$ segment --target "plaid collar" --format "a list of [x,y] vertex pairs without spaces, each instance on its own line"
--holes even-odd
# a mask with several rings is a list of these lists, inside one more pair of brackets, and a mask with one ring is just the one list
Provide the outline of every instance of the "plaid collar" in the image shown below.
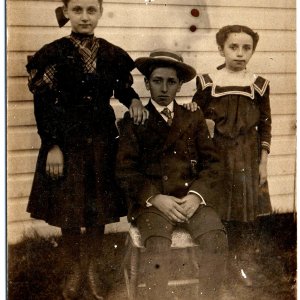
[[97,54],[99,47],[99,43],[97,38],[96,38],[92,35],[90,36],[77,34],[72,32],[72,33],[69,37],[72,42],[78,50],[82,57],[84,64],[84,68],[86,73],[95,73],[96,71],[96,60]]

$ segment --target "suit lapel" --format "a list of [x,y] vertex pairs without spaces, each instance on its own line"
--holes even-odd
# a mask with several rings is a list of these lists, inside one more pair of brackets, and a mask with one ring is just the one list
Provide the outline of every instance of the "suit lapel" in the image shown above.
[[160,135],[164,136],[165,139],[170,130],[170,128],[161,115],[156,109],[151,102],[150,100],[149,102],[145,107],[148,109],[149,113],[149,119],[146,121],[147,123],[148,130],[153,131],[154,131]]
[[163,149],[165,150],[177,141],[180,137],[187,129],[192,121],[191,115],[189,111],[178,105],[174,99],[174,115],[171,127],[168,125],[159,112],[158,112],[150,101],[146,106],[149,112],[149,119],[145,122],[147,122],[147,131],[154,132],[157,134],[162,136],[164,141],[164,145]]

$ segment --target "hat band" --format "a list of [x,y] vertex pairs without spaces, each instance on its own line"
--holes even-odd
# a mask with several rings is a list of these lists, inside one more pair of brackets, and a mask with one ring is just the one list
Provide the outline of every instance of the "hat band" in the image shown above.
[[174,53],[166,52],[162,52],[162,51],[160,52],[154,52],[150,54],[150,57],[155,58],[164,58],[171,59],[177,61],[183,62],[183,61],[182,57],[179,56]]

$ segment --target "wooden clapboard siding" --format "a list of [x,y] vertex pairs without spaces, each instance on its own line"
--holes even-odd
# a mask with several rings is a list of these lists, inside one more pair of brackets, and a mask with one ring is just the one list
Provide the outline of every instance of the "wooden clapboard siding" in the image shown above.
[[[205,6],[208,1],[210,6],[219,6],[224,7],[222,6],[239,7],[255,7],[270,8],[268,7],[277,8],[296,8],[296,4],[294,0],[276,0],[274,4],[272,0],[267,0],[263,1],[259,0],[251,0],[251,2],[247,1],[235,0],[228,1],[228,0],[183,0],[185,1],[179,0],[170,0],[166,1],[162,1],[159,3],[155,3],[158,5],[170,5],[199,6]],[[105,0],[105,4],[108,3],[120,3],[118,4],[125,3],[125,4],[132,3],[141,3],[141,0],[130,0],[130,2],[127,0]],[[53,2],[60,3],[60,0],[53,0]],[[15,0],[18,1],[25,1],[23,0]],[[35,0],[38,1],[45,1],[43,0]],[[145,0],[145,4],[147,1]],[[153,2],[156,0],[152,0]],[[148,3],[150,2],[152,1],[148,1]]]
[[[296,81],[295,74],[293,73],[282,74],[278,73],[274,73],[270,74],[260,74],[267,78],[271,81],[271,90],[272,94],[295,94],[296,85]],[[27,78],[23,77],[13,77],[8,79],[7,88],[9,101],[28,100],[32,100],[32,96],[27,87]],[[134,78],[134,87],[139,93],[141,97],[148,97],[148,92],[144,88],[144,81],[142,75],[136,75]],[[196,85],[194,80],[182,86],[182,88],[179,94],[181,96],[191,96],[196,90]]]
[[[8,175],[27,174],[31,174],[34,172],[37,158],[38,151],[36,150],[29,151],[28,149],[24,151],[15,151],[9,156],[8,161]],[[295,157],[292,155],[286,154],[288,155],[274,156],[275,155],[270,156],[268,164],[268,176],[274,176],[278,174],[285,175],[293,175],[295,171]]]
[[[296,128],[295,126],[296,120],[295,115],[274,115],[272,119],[272,134],[273,136],[280,135],[280,136],[285,135],[295,135]],[[25,129],[25,133],[22,127],[18,126],[9,127],[9,131],[13,134],[18,134],[28,133],[30,129],[33,132],[37,131],[36,130],[35,126],[28,125]],[[9,140],[8,144],[9,146],[9,150],[13,150],[18,148],[18,145],[15,145],[16,148],[13,148]],[[12,120],[16,118],[10,114],[8,114]],[[123,114],[119,113],[117,117],[121,118]],[[120,110],[125,112],[126,108],[122,106],[122,110]],[[22,110],[20,113],[15,116],[22,116]]]
[[[252,60],[250,62],[248,68],[255,70],[255,72],[268,74],[277,73],[295,73],[296,69],[296,61],[294,52],[259,52],[258,50],[259,55],[254,55]],[[198,72],[207,71],[223,63],[223,60],[217,52],[209,52],[182,52],[182,54],[186,59],[186,61],[191,60],[191,61]],[[7,76],[12,77],[28,76],[27,74],[25,66],[27,62],[27,56],[33,54],[33,52],[9,52],[7,56],[8,64],[12,66],[12,67],[8,69]],[[147,52],[130,52],[131,57],[135,58],[143,56],[147,56]],[[138,70],[134,70],[133,75],[138,74]],[[213,60],[215,62],[215,66],[211,65]]]
[[[201,6],[201,17],[197,18],[193,17],[190,12],[191,7],[184,5],[160,5],[154,2],[153,5],[145,5],[143,2],[126,5],[126,9],[120,9],[121,5],[118,3],[106,3],[102,19],[100,21],[102,26],[110,28],[113,27],[119,27],[123,28],[130,27],[186,28],[189,28],[192,23],[199,28],[219,28],[225,24],[241,23],[241,15],[243,15],[243,22],[256,29],[295,29],[295,23],[296,13],[295,9],[285,9],[283,14],[283,10],[271,7],[267,8],[247,7],[226,7],[216,6],[212,7],[207,5]],[[31,26],[52,27],[57,25],[55,18],[53,18],[54,10],[57,6],[57,2],[49,1],[8,1],[8,10],[14,12],[10,16],[7,23],[10,26],[26,26],[29,22]]]
[[[186,28],[152,28],[149,30],[146,28],[128,28],[120,30],[120,28],[106,28],[100,27],[96,29],[95,34],[104,38],[122,47],[128,51],[147,51],[150,49],[165,47],[174,49],[178,51],[195,51],[199,52],[208,51],[216,51],[215,35],[218,29],[205,30],[200,28],[196,32],[192,33]],[[9,35],[15,37],[8,40],[7,51],[35,51],[45,44],[70,33],[70,28],[64,27],[60,29],[56,27],[46,28],[41,27],[17,26],[12,26],[9,31]],[[259,33],[261,37],[258,46],[257,51],[287,52],[296,50],[295,35],[295,31],[275,30],[265,30],[261,29]],[[143,36],[143,42],[141,43],[141,36]]]
[[[8,126],[14,126],[31,125],[35,125],[35,121],[33,109],[33,105],[32,101],[13,101],[8,103],[7,110]],[[277,120],[279,115],[290,115],[290,118],[295,118],[294,112],[296,103],[296,99],[295,95],[287,94],[281,95],[272,95],[270,100],[272,109],[273,121]],[[121,104],[116,100],[112,100],[112,104],[115,110],[116,116],[117,118],[121,118],[127,109]],[[192,97],[177,97],[180,103],[190,102]],[[143,101],[146,101],[147,98],[144,98]],[[273,133],[274,136],[274,130]]]
[[[156,0],[147,5],[141,0],[105,0],[103,16],[95,33],[128,51],[132,58],[147,56],[150,49],[166,47],[182,52],[186,62],[193,65],[199,74],[213,71],[223,60],[218,54],[215,39],[216,31],[223,25],[238,23],[247,25],[260,33],[260,39],[256,52],[250,62],[248,68],[271,80],[271,93],[270,97],[273,122],[272,132],[273,136],[268,168],[270,192],[273,209],[277,212],[290,212],[295,210],[295,196],[296,126],[296,45],[295,33],[296,1],[292,0],[163,0]],[[7,108],[7,181],[8,235],[9,241],[14,242],[18,240],[23,232],[30,233],[33,229],[41,233],[58,233],[57,229],[47,225],[43,222],[30,219],[26,207],[31,186],[40,142],[35,124],[33,109],[32,94],[28,91],[26,68],[27,56],[31,55],[43,45],[68,34],[70,30],[70,25],[60,29],[56,25],[54,10],[61,2],[57,0],[30,0],[8,0],[7,7],[8,42],[7,47],[7,93],[8,97]],[[148,93],[144,88],[143,77],[134,69],[134,87],[145,103],[148,98]],[[184,85],[178,97],[179,103],[189,102],[196,88],[194,81]],[[122,222],[107,226],[108,232],[125,231],[128,227],[124,218]],[[122,116],[127,109],[116,100],[111,101],[118,119]],[[198,8],[201,16],[196,18],[190,15],[191,8]],[[193,33],[189,29],[192,24],[198,29]]]

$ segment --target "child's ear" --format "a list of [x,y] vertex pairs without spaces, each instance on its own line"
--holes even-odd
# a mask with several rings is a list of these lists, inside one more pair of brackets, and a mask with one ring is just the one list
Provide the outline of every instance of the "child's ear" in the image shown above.
[[177,92],[180,92],[183,82],[184,81],[180,81],[180,82],[177,88]]
[[223,48],[220,46],[218,46],[218,50],[221,56],[224,57],[225,56]]
[[149,81],[146,77],[144,77],[144,81],[146,89],[149,90],[150,90],[150,86]]

